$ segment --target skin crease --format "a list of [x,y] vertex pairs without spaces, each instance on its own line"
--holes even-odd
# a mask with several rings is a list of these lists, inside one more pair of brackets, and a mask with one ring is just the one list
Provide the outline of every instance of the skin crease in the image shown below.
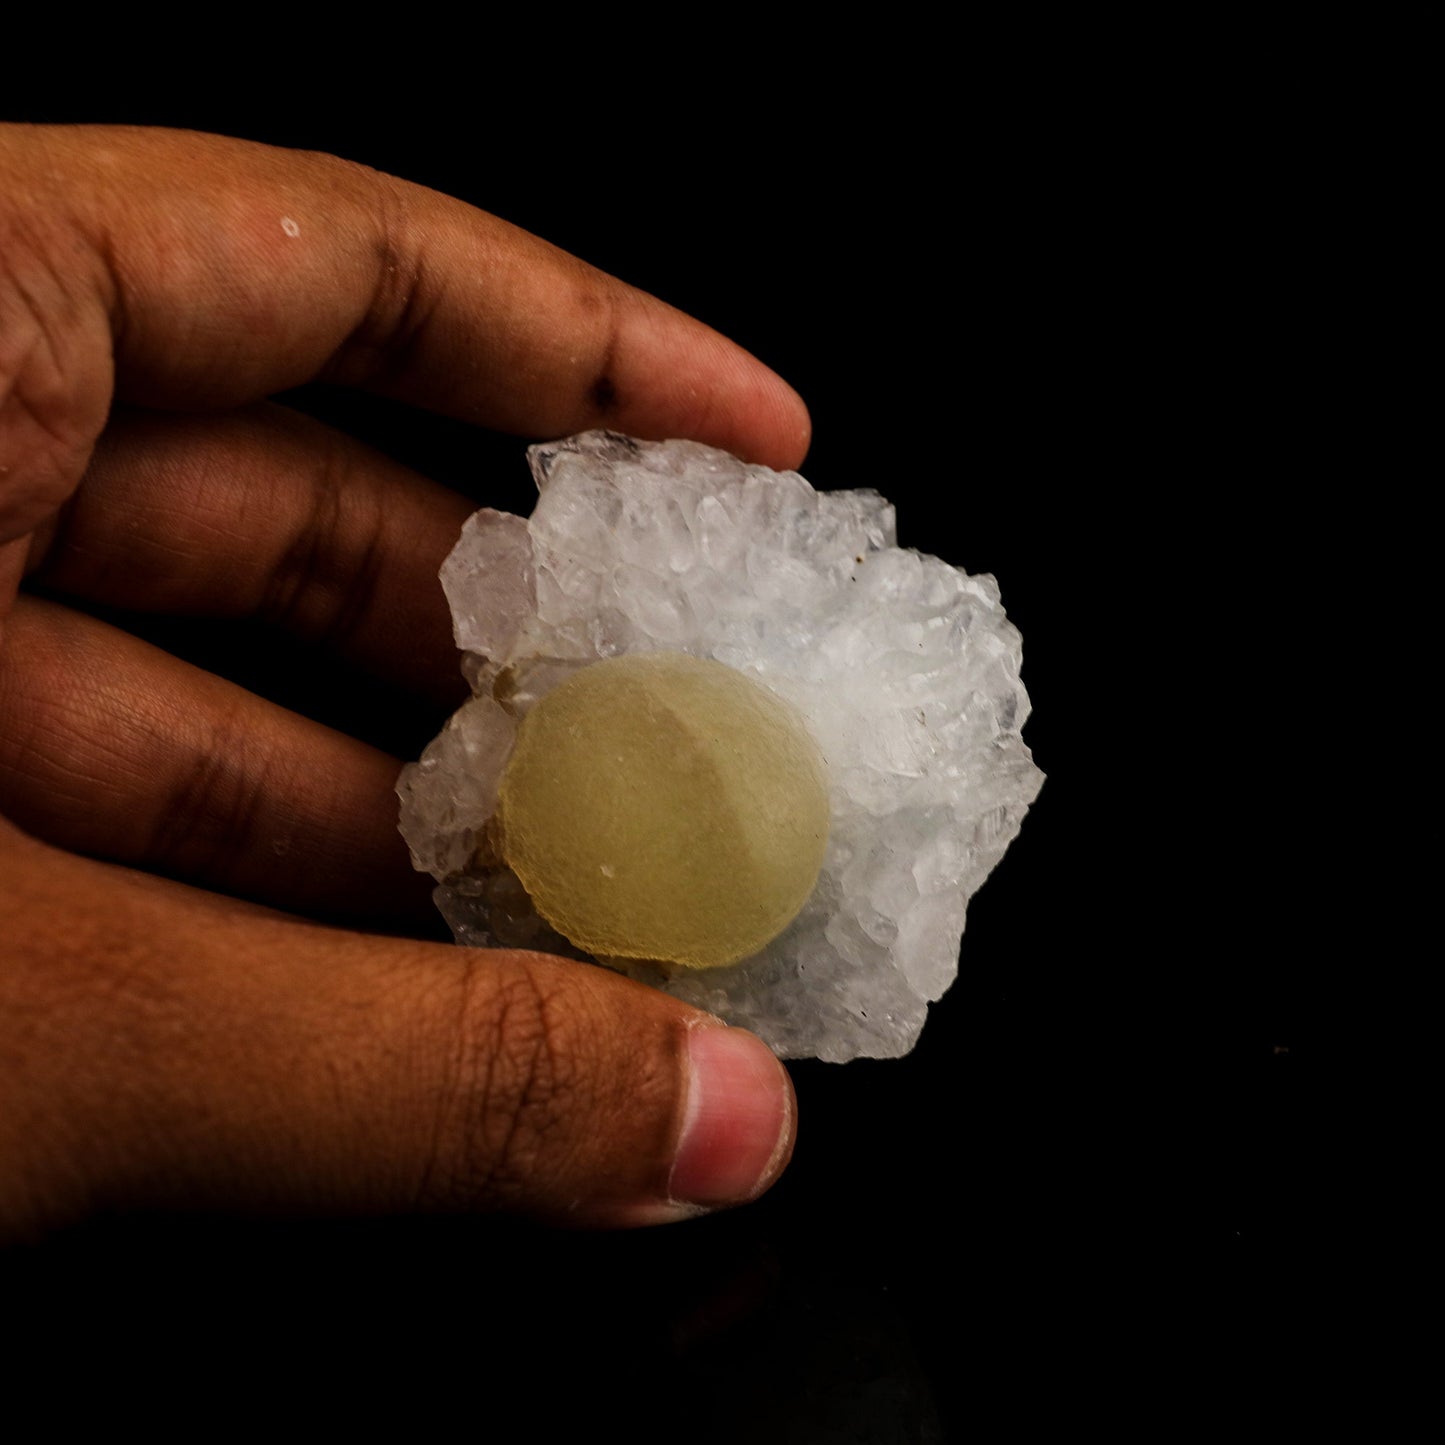
[[797,466],[808,448],[808,416],[796,394],[751,356],[699,323],[476,209],[345,161],[190,133],[94,127],[0,127],[0,1098],[0,1231],[23,1238],[97,1211],[158,1205],[294,1212],[501,1211],[590,1226],[656,1223],[757,1196],[787,1165],[796,1126],[788,1077],[752,1037],[622,978],[529,953],[470,953],[375,931],[408,929],[430,908],[394,827],[397,760],[189,665],[85,613],[86,606],[265,621],[415,694],[419,707],[450,704],[458,686],[449,622],[435,574],[470,504],[265,397],[313,378],[359,387],[477,424],[530,436],[556,436],[603,424],[646,437],[690,436],[773,466]]

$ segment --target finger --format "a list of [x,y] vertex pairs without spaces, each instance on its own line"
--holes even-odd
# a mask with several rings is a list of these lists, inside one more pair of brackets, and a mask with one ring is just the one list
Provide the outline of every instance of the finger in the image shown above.
[[429,700],[454,706],[465,693],[438,570],[473,508],[465,499],[320,423],[264,402],[240,412],[182,417],[145,412],[117,414],[108,428],[70,505],[37,532],[30,556],[33,582],[78,598],[128,610],[216,618],[251,618],[285,629]]
[[6,621],[25,570],[33,543],[33,536],[19,536],[8,542],[0,542],[0,645],[3,645]]
[[428,886],[412,869],[397,827],[396,758],[284,709],[90,617],[22,594],[14,607],[0,664],[0,813],[55,845],[159,872],[282,908],[378,926],[422,928],[435,922]]
[[28,532],[73,484],[103,423],[112,394],[150,406],[213,407],[245,403],[316,377],[367,388],[478,424],[552,437],[603,423],[643,436],[687,435],[774,465],[796,465],[806,449],[809,422],[798,396],[755,358],[701,324],[482,211],[421,188],[336,159],[190,133],[102,127],[0,128],[0,211],[5,265],[0,274],[0,474],[8,478],[0,504],[0,541]]
[[12,833],[0,834],[0,889],[7,912],[10,966],[0,974],[0,1222],[17,1229],[108,1206],[175,1205],[294,1211],[499,1210],[587,1226],[659,1223],[757,1196],[785,1166],[794,1138],[794,1104],[785,1072],[753,1035],[727,1028],[662,994],[598,969],[532,954],[464,950],[322,929],[47,849]]

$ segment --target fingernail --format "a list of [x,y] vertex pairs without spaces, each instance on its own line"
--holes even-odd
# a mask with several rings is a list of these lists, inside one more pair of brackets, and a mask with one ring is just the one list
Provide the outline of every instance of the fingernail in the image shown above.
[[745,1202],[758,1196],[773,1182],[791,1156],[795,1130],[795,1105],[791,1082],[781,1063],[755,1035],[739,1029],[708,1025],[693,1028],[688,1036],[690,1074],[682,1135],[669,1180],[669,1193],[673,1203],[708,1208]]

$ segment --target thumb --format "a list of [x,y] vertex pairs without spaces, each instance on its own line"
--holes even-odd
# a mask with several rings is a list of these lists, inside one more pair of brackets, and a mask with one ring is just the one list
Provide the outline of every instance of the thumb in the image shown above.
[[[0,1131],[0,1180],[0,1220],[26,1229],[99,1208],[159,1205],[296,1212],[501,1211],[559,1222],[611,1226],[665,1222],[756,1197],[774,1181],[792,1153],[795,1107],[787,1072],[757,1038],[617,975],[537,954],[478,951],[336,931],[52,850],[4,828],[0,854],[10,965],[0,978],[0,1091],[12,1106]],[[63,941],[55,938],[54,918],[70,919]]]

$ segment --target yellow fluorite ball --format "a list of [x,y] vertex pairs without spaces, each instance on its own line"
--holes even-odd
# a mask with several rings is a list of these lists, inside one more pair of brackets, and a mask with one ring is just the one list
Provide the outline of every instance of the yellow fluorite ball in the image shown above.
[[594,954],[702,968],[733,963],[756,953],[786,928],[814,890],[824,856],[830,821],[824,761],[798,713],[769,690],[726,665],[673,652],[616,657],[584,668],[533,706],[523,721],[501,785],[498,812],[502,853],[544,919],[577,947]]

